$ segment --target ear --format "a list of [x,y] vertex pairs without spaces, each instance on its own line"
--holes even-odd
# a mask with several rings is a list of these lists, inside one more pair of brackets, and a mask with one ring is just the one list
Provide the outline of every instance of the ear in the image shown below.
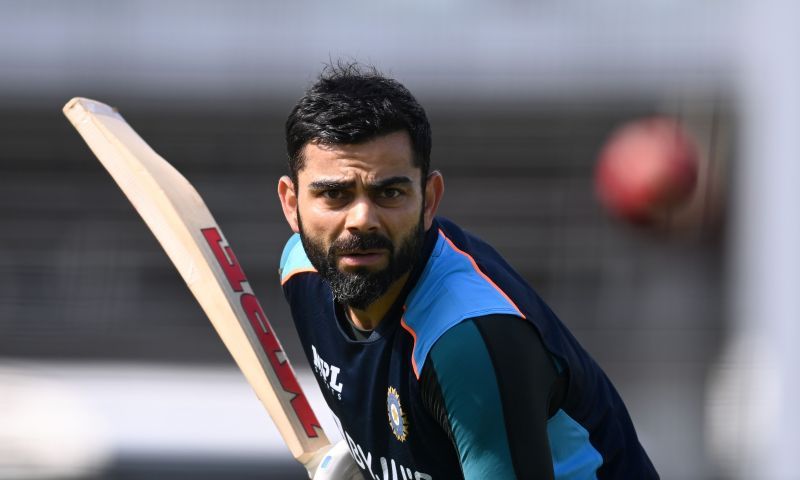
[[444,193],[444,182],[442,174],[438,171],[433,171],[428,176],[424,193],[425,197],[424,212],[424,227],[426,231],[431,227],[433,221]]
[[278,186],[278,194],[284,215],[288,224],[295,233],[299,233],[299,225],[297,219],[297,210],[298,206],[297,195],[294,183],[289,176],[282,176],[279,181]]

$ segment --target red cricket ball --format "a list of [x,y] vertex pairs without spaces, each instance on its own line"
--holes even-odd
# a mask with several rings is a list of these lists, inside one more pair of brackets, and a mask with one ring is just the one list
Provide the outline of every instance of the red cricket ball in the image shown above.
[[666,117],[651,117],[634,121],[624,125],[612,133],[599,155],[595,178],[596,191],[600,200],[613,214],[638,224],[650,223],[663,212],[678,205],[690,197],[697,183],[698,169],[698,149],[694,140],[676,120]]

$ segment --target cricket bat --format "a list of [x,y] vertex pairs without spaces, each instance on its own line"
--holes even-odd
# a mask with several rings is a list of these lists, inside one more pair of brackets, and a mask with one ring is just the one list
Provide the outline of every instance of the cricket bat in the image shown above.
[[267,410],[293,456],[306,467],[311,477],[330,446],[329,442],[306,398],[271,326],[231,248],[201,197],[189,182],[142,139],[115,109],[96,101],[78,97],[69,101],[63,108],[65,114],[131,202],[162,246],[198,301],[242,372]]

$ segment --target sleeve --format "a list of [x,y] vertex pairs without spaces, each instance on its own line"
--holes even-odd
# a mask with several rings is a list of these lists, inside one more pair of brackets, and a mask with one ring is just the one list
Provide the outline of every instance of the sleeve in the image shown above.
[[432,348],[421,376],[422,397],[429,412],[434,416],[451,439],[457,452],[465,479],[501,478],[506,479],[554,479],[554,473],[547,431],[547,419],[557,410],[565,389],[552,358],[543,345],[538,333],[529,322],[511,315],[490,315],[471,319],[456,325],[439,338]]

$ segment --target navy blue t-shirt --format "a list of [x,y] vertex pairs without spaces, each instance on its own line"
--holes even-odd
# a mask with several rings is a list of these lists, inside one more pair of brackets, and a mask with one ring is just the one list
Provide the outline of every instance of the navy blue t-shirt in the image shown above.
[[329,286],[313,269],[296,234],[288,241],[281,260],[281,280],[301,342],[327,403],[365,478],[407,480],[468,478],[651,479],[659,478],[640,444],[625,407],[609,379],[526,282],[489,245],[439,217],[426,234],[424,250],[397,302],[367,339],[356,339],[341,307],[334,302]]

